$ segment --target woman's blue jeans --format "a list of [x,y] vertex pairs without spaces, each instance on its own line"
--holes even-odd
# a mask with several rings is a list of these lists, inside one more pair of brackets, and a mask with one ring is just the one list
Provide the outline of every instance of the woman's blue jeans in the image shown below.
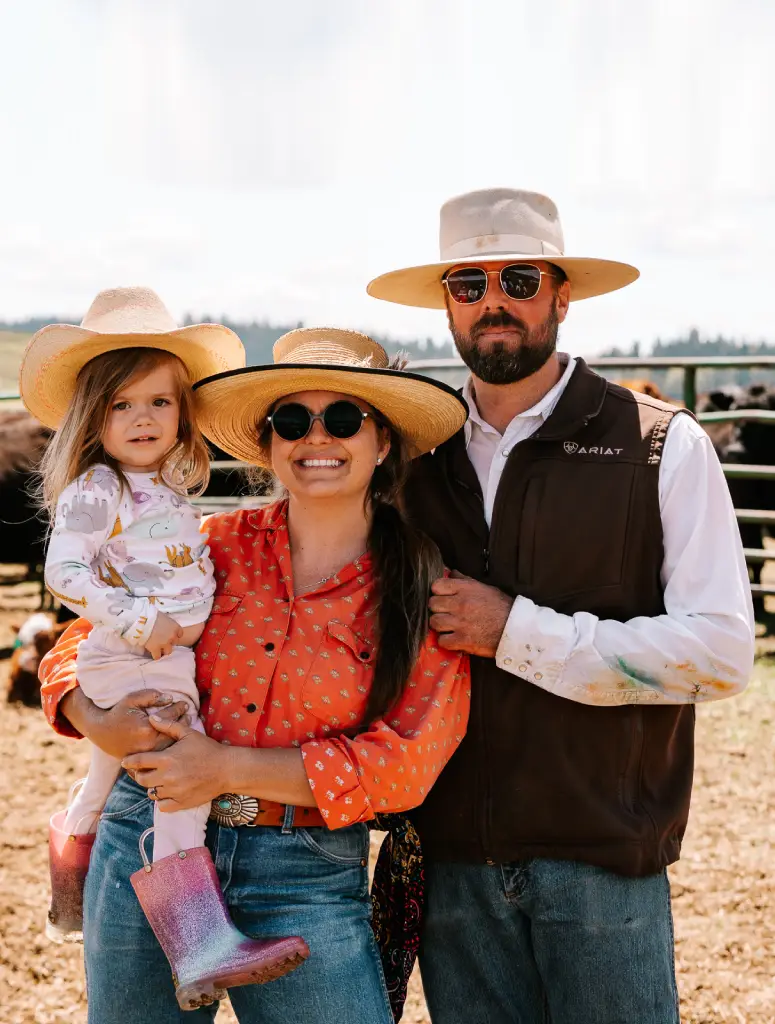
[[[250,985],[230,990],[230,1000],[241,1024],[393,1024],[377,948],[371,931],[367,868],[369,838],[365,824],[334,831],[321,828],[220,828],[210,822],[207,840],[235,926],[254,938],[300,934],[310,946],[310,959],[288,976],[264,985]],[[152,824],[152,804],[145,791],[124,773],[117,782],[106,805],[95,842],[85,890],[84,931],[89,1023],[96,1024],[202,1024],[215,1020],[216,1006],[185,1012],[178,1008],[168,963],[140,907],[128,878],[142,866],[137,842],[143,830]]]

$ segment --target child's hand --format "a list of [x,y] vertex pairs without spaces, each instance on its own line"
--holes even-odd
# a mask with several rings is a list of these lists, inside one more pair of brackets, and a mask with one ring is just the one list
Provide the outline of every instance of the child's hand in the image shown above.
[[183,630],[173,618],[163,612],[159,612],[153,629],[145,648],[155,660],[172,653],[176,641],[180,639],[183,634]]

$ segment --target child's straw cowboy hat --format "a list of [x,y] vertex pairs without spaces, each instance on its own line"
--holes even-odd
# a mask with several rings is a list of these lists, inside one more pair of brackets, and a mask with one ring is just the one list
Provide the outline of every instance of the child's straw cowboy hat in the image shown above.
[[564,241],[557,208],[552,200],[541,194],[520,190],[500,188],[472,192],[450,199],[440,209],[440,262],[388,272],[371,281],[367,287],[368,295],[405,305],[433,308],[445,308],[444,273],[456,265],[475,265],[506,260],[516,262],[547,261],[561,268],[570,282],[570,300],[579,300],[619,289],[635,281],[640,274],[636,268],[624,263],[599,259],[564,255]]
[[80,325],[58,324],[46,326],[32,336],[24,353],[20,370],[20,393],[27,409],[48,427],[58,427],[71,401],[79,372],[92,359],[106,352],[124,348],[155,348],[177,355],[186,367],[192,381],[245,364],[245,352],[241,341],[233,331],[218,324],[199,324],[179,328],[159,297],[151,289],[140,287],[106,289],[98,294]]
[[388,355],[377,342],[358,332],[332,328],[310,328],[291,331],[278,339],[273,348],[274,364],[251,366],[216,375],[195,385],[198,423],[206,437],[238,459],[260,466],[269,466],[269,458],[259,441],[268,415],[279,398],[303,391],[326,391],[342,393],[365,401],[383,415],[406,441],[412,458],[430,450],[458,431],[467,419],[467,407],[456,391],[447,385],[418,374],[390,368]]

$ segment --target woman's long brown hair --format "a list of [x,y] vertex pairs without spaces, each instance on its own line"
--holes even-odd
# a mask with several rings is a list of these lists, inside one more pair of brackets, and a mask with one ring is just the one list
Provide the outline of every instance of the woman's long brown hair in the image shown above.
[[369,550],[372,557],[377,596],[377,651],[372,684],[361,724],[361,728],[386,714],[401,696],[417,661],[428,632],[430,615],[428,605],[433,581],[442,575],[444,568],[440,552],[435,543],[409,522],[404,512],[402,499],[409,463],[405,442],[390,425],[385,424],[390,433],[391,447],[383,462],[377,466],[372,478],[368,497],[372,515],[369,536]]
[[104,353],[89,361],[79,373],[72,399],[62,422],[44,453],[40,466],[42,481],[39,500],[52,518],[59,498],[66,487],[95,464],[104,463],[113,469],[122,485],[129,489],[129,484],[117,461],[105,451],[102,440],[111,404],[116,394],[134,379],[145,375],[166,363],[173,367],[179,390],[179,425],[177,442],[166,456],[160,469],[162,477],[169,486],[183,494],[199,494],[206,488],[209,477],[209,453],[204,439],[195,422],[189,376],[183,362],[171,353],[151,348],[127,348]]

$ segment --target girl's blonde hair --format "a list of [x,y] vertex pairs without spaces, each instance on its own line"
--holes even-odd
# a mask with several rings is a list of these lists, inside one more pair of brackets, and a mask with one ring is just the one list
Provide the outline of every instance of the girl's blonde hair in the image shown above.
[[102,439],[114,397],[132,381],[164,365],[172,366],[178,387],[179,407],[179,425],[176,443],[164,459],[159,471],[166,483],[181,494],[201,494],[209,480],[209,449],[195,421],[190,377],[182,361],[172,353],[152,348],[128,348],[104,353],[89,361],[79,373],[74,393],[62,422],[48,446],[40,463],[42,504],[51,516],[64,489],[95,464],[102,463],[112,468],[123,486],[130,490],[129,483],[116,460],[104,448]]

